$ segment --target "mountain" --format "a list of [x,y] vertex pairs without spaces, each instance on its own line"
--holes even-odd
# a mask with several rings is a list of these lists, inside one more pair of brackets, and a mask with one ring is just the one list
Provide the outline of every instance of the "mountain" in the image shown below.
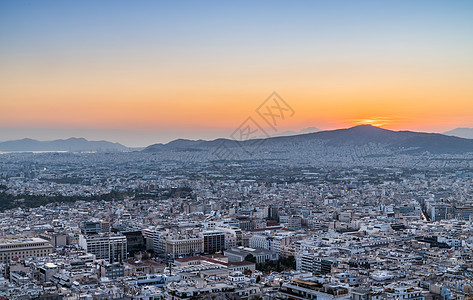
[[122,144],[105,141],[89,141],[83,138],[77,138],[61,139],[49,141],[42,141],[26,138],[25,139],[0,142],[0,151],[69,151],[73,152],[90,151],[125,151],[129,149]]
[[303,134],[317,132],[321,130],[315,127],[308,127],[297,132],[295,131],[287,131],[279,133],[273,135],[273,137],[286,136],[290,136]]
[[461,137],[462,138],[473,139],[473,128],[457,128],[452,130],[451,130],[444,133],[443,134],[451,136]]
[[226,148],[240,147],[251,153],[263,152],[283,152],[296,154],[295,151],[302,153],[310,153],[314,151],[332,151],[343,148],[345,152],[362,147],[369,147],[370,151],[379,151],[383,153],[411,154],[428,152],[432,154],[473,152],[473,140],[439,134],[407,131],[394,131],[380,128],[369,125],[361,125],[350,128],[316,132],[289,136],[275,137],[264,139],[255,139],[238,142],[227,139],[220,139],[209,141],[176,140],[167,144],[156,144],[146,147],[143,151],[148,152],[169,151],[209,151],[224,144]]

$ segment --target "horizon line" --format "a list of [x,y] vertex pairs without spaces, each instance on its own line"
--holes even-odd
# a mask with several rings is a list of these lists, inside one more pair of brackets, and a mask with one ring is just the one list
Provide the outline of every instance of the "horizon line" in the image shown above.
[[[220,136],[208,138],[198,137],[200,138],[189,138],[176,136],[162,142],[148,142],[144,145],[134,145],[130,146],[129,143],[120,142],[114,139],[100,138],[99,139],[82,136],[71,135],[70,137],[45,139],[29,137],[27,136],[19,138],[0,140],[0,143],[26,140],[30,140],[40,142],[50,142],[63,140],[64,141],[72,139],[83,139],[90,142],[105,142],[116,143],[131,149],[132,148],[144,148],[151,145],[160,144],[165,145],[177,140],[200,141],[213,141],[221,139],[234,140],[229,136]],[[361,124],[353,126],[330,129],[321,129],[313,126],[301,129],[299,131],[289,130],[266,136],[260,136],[248,139],[262,139],[302,135],[310,134],[320,132],[350,129],[358,127],[367,126],[397,132],[408,132],[431,133],[447,135],[446,133],[460,129],[473,130],[473,128],[465,127],[459,127],[449,130],[441,132],[437,131],[427,131],[407,129],[399,129],[401,130],[386,128],[383,126],[376,126],[372,124]],[[307,129],[314,129],[314,128],[318,130],[311,132],[300,132]],[[132,130],[135,132],[140,132],[140,130]],[[467,138],[465,137],[457,136],[461,138]],[[449,136],[455,136],[454,134]]]

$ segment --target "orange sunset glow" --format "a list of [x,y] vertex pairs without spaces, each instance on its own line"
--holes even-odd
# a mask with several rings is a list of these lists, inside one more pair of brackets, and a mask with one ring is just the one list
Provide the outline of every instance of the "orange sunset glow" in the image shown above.
[[[305,4],[296,11],[284,3],[246,3],[239,8],[207,5],[197,7],[191,2],[181,8],[169,3],[151,4],[139,13],[122,1],[112,8],[102,3],[90,11],[82,9],[71,3],[58,3],[51,12],[42,7],[3,4],[0,14],[4,42],[0,47],[0,139],[12,138],[16,129],[43,128],[42,138],[57,138],[66,136],[69,129],[75,133],[112,130],[124,133],[121,142],[140,145],[182,137],[195,139],[225,137],[247,117],[255,114],[255,109],[275,90],[294,109],[294,116],[281,123],[276,131],[297,130],[312,126],[322,129],[334,129],[366,124],[397,130],[413,130],[441,132],[458,127],[473,127],[473,48],[472,19],[464,9],[469,3],[436,4],[426,8],[419,3],[404,1],[397,7],[374,5],[364,2],[357,6],[350,3],[340,9],[329,3]],[[359,15],[363,14],[363,20],[352,26]],[[224,17],[230,11],[235,15],[231,20]],[[403,19],[398,18],[397,11],[404,12]],[[48,136],[50,128],[57,133]],[[268,24],[272,20],[278,20],[277,24]],[[334,17],[340,22],[330,22]]]

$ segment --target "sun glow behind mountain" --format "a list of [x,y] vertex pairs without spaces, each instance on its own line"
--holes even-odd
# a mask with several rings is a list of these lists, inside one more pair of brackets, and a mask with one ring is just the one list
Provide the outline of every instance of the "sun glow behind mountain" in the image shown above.
[[353,125],[371,125],[377,127],[381,127],[390,126],[388,125],[392,122],[391,121],[389,118],[385,117],[372,117],[374,118],[360,119],[353,120]]

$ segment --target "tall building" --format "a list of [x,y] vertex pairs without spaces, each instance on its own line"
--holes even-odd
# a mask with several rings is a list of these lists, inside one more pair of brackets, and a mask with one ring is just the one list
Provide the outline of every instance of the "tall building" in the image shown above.
[[249,247],[252,248],[261,248],[266,249],[279,254],[281,253],[281,246],[284,246],[289,245],[290,239],[289,237],[276,235],[278,236],[269,236],[257,234],[254,234],[249,240]]
[[314,274],[330,274],[332,270],[332,265],[334,264],[333,260],[324,257],[320,257],[316,254],[312,253],[303,253],[298,255],[296,259],[297,265],[296,264],[297,270],[302,271],[310,272]]
[[299,216],[290,216],[288,220],[288,224],[287,227],[292,230],[297,230],[301,229],[302,223],[302,218]]
[[5,263],[14,258],[39,257],[44,257],[48,256],[52,253],[53,247],[47,240],[39,238],[10,238],[4,237],[0,239],[0,261]]
[[220,231],[225,233],[225,244],[224,248],[227,249],[237,246],[241,246],[242,244],[242,230],[237,227],[229,226],[227,227],[217,227],[216,229]]
[[153,246],[154,237],[157,232],[155,228],[144,228],[146,229],[142,229],[142,234],[144,239],[146,250],[150,250],[154,249]]
[[138,229],[129,229],[119,232],[122,234],[126,237],[127,241],[127,252],[129,252],[131,256],[132,254],[137,252],[146,250],[146,246],[142,231]]
[[205,231],[202,233],[204,245],[204,250],[202,250],[206,253],[213,253],[224,250],[225,248],[225,232],[217,231]]
[[433,204],[431,208],[431,215],[432,221],[438,221],[446,219],[451,219],[455,216],[455,212],[454,207],[448,204]]
[[100,234],[93,235],[80,235],[79,240],[79,245],[88,253],[95,255],[97,259],[104,259],[111,263],[116,262],[120,262],[127,258],[127,241],[126,237],[122,235]]
[[166,254],[166,243],[167,233],[165,232],[155,232],[155,234],[153,236],[153,249],[156,254],[160,256],[165,256]]
[[268,215],[267,219],[270,220],[272,220],[279,221],[279,209],[278,207],[273,205],[269,205],[268,208]]

